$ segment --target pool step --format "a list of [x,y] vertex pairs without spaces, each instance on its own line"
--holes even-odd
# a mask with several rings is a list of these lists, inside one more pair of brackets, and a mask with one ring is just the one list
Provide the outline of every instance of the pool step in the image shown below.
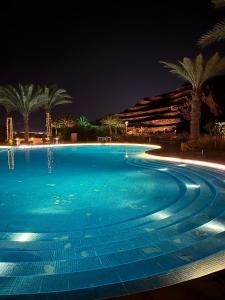
[[[72,266],[68,264],[68,272],[60,274],[53,273],[58,270],[59,265],[50,265],[47,267],[42,266],[45,273],[33,276],[4,276],[0,277],[0,295],[2,295],[36,293],[53,292],[60,288],[61,291],[76,290],[96,287],[100,285],[118,283],[139,279],[148,278],[161,274],[168,270],[172,271],[187,264],[193,263],[198,257],[198,255],[194,256],[190,254],[197,253],[201,254],[201,258],[207,257],[216,251],[220,251],[221,247],[224,247],[224,236],[217,239],[215,238],[208,242],[201,243],[201,246],[192,246],[180,251],[157,257],[153,259],[147,259],[126,264],[115,266],[113,260],[111,264],[107,262],[105,268],[79,272],[70,272]],[[8,267],[9,271],[10,273],[10,267]]]

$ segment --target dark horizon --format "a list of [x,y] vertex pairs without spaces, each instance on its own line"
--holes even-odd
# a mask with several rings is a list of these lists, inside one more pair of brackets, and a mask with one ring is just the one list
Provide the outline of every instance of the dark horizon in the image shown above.
[[[171,91],[180,86],[182,82],[166,70],[159,64],[160,60],[175,61],[186,56],[193,57],[202,52],[208,56],[217,50],[221,55],[225,54],[225,43],[219,43],[202,50],[196,46],[198,38],[224,16],[224,10],[216,10],[211,5],[210,0],[189,1],[186,5],[177,0],[162,3],[140,1],[136,4],[125,1],[122,4],[118,1],[97,1],[91,4],[85,1],[75,5],[67,1],[52,4],[48,1],[33,1],[32,6],[25,0],[22,4],[17,1],[9,1],[3,4],[0,14],[2,45],[0,49],[0,85],[19,83],[50,84],[55,83],[60,87],[67,89],[73,98],[73,105],[55,108],[55,116],[68,113],[78,116],[82,114],[86,115],[89,119],[94,120],[106,115],[122,111],[136,103],[141,98],[165,93]],[[33,113],[31,120],[31,130],[38,130],[44,127],[44,113]],[[22,129],[22,119],[18,116],[15,121],[15,129]],[[0,124],[4,122],[4,114],[1,108]]]

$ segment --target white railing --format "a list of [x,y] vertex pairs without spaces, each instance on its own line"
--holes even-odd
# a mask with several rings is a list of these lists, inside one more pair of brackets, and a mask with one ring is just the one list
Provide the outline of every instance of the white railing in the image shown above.
[[106,136],[104,137],[97,137],[97,141],[101,143],[111,143],[111,137]]

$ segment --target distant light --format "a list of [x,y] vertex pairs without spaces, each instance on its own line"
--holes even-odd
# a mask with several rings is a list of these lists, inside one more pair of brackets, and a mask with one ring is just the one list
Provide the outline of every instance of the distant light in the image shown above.
[[18,138],[16,138],[16,145],[19,146],[20,144],[20,139]]

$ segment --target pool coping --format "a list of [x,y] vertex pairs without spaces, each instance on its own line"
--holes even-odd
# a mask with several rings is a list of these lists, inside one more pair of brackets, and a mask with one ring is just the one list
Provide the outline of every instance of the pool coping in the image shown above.
[[125,146],[123,145],[131,146],[150,147],[152,147],[156,149],[161,149],[161,146],[159,145],[148,144],[142,143],[113,143],[115,142],[107,143],[91,142],[89,143],[68,143],[50,144],[31,145],[21,145],[17,146],[3,145],[0,146],[0,149],[27,149],[42,148],[59,147],[63,147],[82,146],[89,146],[93,145],[100,146]]
[[218,163],[205,161],[204,160],[190,159],[177,157],[167,156],[162,155],[150,154],[149,151],[162,149],[162,146],[153,144],[137,143],[101,143],[93,142],[91,143],[66,143],[54,144],[32,145],[26,145],[14,146],[4,145],[0,146],[0,149],[27,149],[50,148],[64,147],[85,146],[93,146],[91,145],[98,146],[131,146],[150,147],[152,148],[139,155],[140,158],[160,160],[170,162],[188,164],[199,166],[207,167],[221,170],[225,171],[225,164]]

